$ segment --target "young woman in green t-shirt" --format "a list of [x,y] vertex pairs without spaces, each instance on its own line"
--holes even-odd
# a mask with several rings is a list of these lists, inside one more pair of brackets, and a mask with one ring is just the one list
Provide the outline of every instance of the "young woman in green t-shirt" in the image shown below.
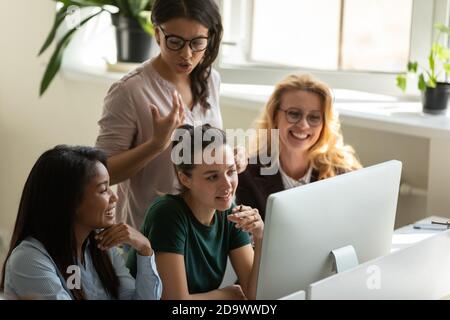
[[[225,132],[207,125],[195,127],[184,125],[176,130],[172,153],[172,157],[181,188],[179,195],[168,195],[158,198],[149,209],[141,230],[150,240],[156,255],[156,263],[163,285],[162,299],[255,299],[264,224],[257,210],[243,205],[235,206],[233,201],[238,181],[233,149],[226,143]],[[225,272],[228,256],[238,277],[238,284],[219,289]],[[133,273],[134,265],[134,255],[130,254],[129,265]],[[252,234],[254,249],[252,246],[249,233]]]

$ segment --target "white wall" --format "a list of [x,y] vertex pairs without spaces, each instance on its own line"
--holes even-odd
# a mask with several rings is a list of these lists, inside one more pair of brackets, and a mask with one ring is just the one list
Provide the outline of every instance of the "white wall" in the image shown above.
[[38,97],[39,83],[44,70],[44,64],[52,52],[48,52],[44,58],[37,58],[37,54],[49,31],[54,19],[55,2],[47,0],[18,0],[12,3],[6,0],[0,0],[0,8],[6,8],[14,6],[14,10],[2,10],[0,14],[0,38],[2,43],[0,51],[0,148],[1,152],[0,171],[0,230],[11,232],[16,215],[21,192],[26,178],[34,162],[43,151],[59,143],[93,145],[97,132],[96,122],[100,115],[103,97],[108,87],[106,84],[86,84],[63,81],[58,76],[43,98]]

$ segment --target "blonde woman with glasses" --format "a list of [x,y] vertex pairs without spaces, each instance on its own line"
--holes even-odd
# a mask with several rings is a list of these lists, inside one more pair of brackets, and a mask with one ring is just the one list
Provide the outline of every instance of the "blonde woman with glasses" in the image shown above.
[[[334,109],[331,91],[327,85],[315,79],[310,74],[290,75],[276,85],[275,89],[256,123],[258,133],[253,141],[249,164],[246,170],[239,175],[239,185],[237,191],[237,203],[241,203],[258,209],[264,219],[267,198],[270,194],[316,181],[361,168],[361,164],[358,160],[352,147],[344,144],[338,117]],[[279,150],[271,150],[272,142],[270,132],[273,128],[279,130],[278,140]],[[270,163],[265,165],[261,163],[260,154],[273,155]],[[273,166],[278,170],[269,170],[274,174],[268,174],[262,169],[269,166]]]

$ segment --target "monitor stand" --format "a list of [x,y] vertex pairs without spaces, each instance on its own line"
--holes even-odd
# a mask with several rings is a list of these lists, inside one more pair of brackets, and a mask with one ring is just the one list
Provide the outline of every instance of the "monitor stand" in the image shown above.
[[333,272],[340,273],[358,266],[359,262],[356,252],[353,246],[349,245],[347,246],[332,250],[330,254],[333,260]]

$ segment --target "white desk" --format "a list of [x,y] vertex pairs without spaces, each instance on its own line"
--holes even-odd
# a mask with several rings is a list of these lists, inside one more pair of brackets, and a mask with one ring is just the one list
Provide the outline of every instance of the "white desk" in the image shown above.
[[342,300],[353,299],[377,299],[441,299],[450,295],[450,254],[450,230],[440,231],[434,231],[426,233],[421,230],[414,231],[408,226],[397,232],[394,236],[422,235],[422,242],[417,238],[408,243],[405,247],[390,254],[367,262],[352,269],[311,284],[308,290],[308,299],[338,299]]
[[[412,224],[395,230],[392,239],[392,247],[391,254],[371,260],[354,268],[319,281],[310,285],[308,289],[308,299],[424,299],[440,299],[450,294],[450,255],[442,254],[450,250],[450,231],[445,229],[437,230],[414,229]],[[447,222],[446,218],[432,216],[416,222],[418,223],[428,224],[432,221]]]
[[[444,231],[428,230],[424,230],[414,229],[412,224],[398,229],[394,231],[392,238],[392,246],[391,253],[408,247],[421,241],[429,238],[432,236]],[[228,261],[226,271],[223,282],[221,288],[232,284],[236,282],[237,277],[231,265],[230,261]],[[436,216],[432,216],[416,222],[418,223],[431,223],[431,221],[440,221],[444,222],[448,219],[441,217]],[[300,295],[291,299],[299,299],[303,301],[304,297]],[[370,261],[366,263],[370,264]],[[288,296],[286,299],[290,298]]]
[[[425,239],[442,232],[437,230],[430,230],[414,229],[412,224],[398,229],[394,231],[392,239],[392,247],[391,252],[394,252],[400,249],[405,248]],[[445,222],[449,219],[443,217],[435,216],[431,216],[416,222],[417,223],[430,223],[433,221]]]

